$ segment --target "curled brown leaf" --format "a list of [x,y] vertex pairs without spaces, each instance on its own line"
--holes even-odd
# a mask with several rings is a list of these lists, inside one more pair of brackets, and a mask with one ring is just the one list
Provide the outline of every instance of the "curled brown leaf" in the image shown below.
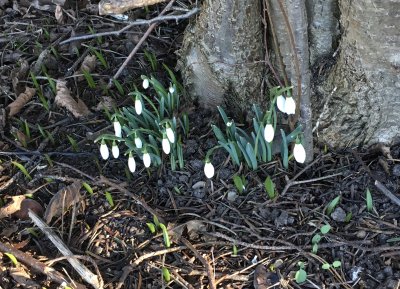
[[76,117],[78,118],[86,116],[90,113],[88,108],[84,102],[79,99],[76,101],[71,95],[70,91],[67,87],[66,85],[66,81],[61,80],[57,80],[57,84],[56,87],[57,93],[55,98],[55,102],[58,106],[66,108],[69,111]]
[[70,185],[58,191],[51,199],[49,204],[46,209],[44,217],[46,222],[49,224],[52,218],[56,216],[62,215],[64,211],[65,211],[70,207],[78,202],[79,202],[81,196],[80,193],[80,189],[82,186],[81,182],[77,181]]
[[34,88],[26,87],[25,92],[21,93],[14,101],[7,106],[7,110],[9,111],[9,117],[13,116],[20,112],[20,111],[25,104],[31,99],[36,92],[36,91]]
[[25,201],[25,196],[23,195],[17,195],[19,196],[14,196],[11,198],[12,200],[10,203],[0,208],[0,219],[11,216],[13,214],[21,209],[21,204],[24,199]]
[[87,55],[84,59],[80,67],[74,74],[75,75],[79,75],[78,78],[79,81],[81,81],[85,78],[84,77],[83,75],[82,77],[83,71],[90,73],[94,71],[96,67],[96,56],[94,55]]

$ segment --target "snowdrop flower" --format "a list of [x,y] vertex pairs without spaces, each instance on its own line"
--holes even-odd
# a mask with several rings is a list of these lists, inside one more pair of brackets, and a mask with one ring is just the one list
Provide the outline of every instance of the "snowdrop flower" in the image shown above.
[[272,125],[272,124],[267,123],[267,124],[264,129],[264,137],[265,141],[269,143],[273,141],[274,135],[274,129]]
[[164,152],[164,153],[168,155],[170,152],[171,148],[170,143],[166,135],[164,133],[162,141],[162,148]]
[[277,106],[280,111],[285,113],[286,112],[285,110],[285,106],[286,100],[284,96],[283,95],[279,95],[276,100]]
[[148,152],[146,151],[144,151],[143,156],[143,163],[146,168],[150,167],[151,163],[151,158]]
[[128,159],[128,167],[131,173],[132,171],[132,173],[135,172],[136,168],[136,163],[134,158],[130,152]]
[[300,142],[296,141],[296,143],[293,150],[294,157],[297,162],[302,164],[303,163],[304,163],[306,158],[306,154],[305,150],[303,146]]
[[142,85],[144,89],[147,89],[149,86],[149,81],[146,77],[143,81]]
[[208,160],[206,160],[204,168],[204,172],[207,178],[211,179],[214,175],[215,171],[214,167],[210,161]]
[[167,137],[170,142],[170,143],[174,143],[175,141],[175,135],[171,127],[168,125],[166,129],[166,133]]
[[169,91],[172,95],[175,91],[175,90],[173,86],[172,85],[169,87]]
[[232,121],[228,121],[226,124],[227,127],[231,127],[232,125]]
[[122,136],[122,130],[120,122],[116,119],[115,119],[113,123],[115,134],[115,136],[120,137]]
[[135,134],[134,143],[135,141],[135,146],[139,149],[141,149],[143,146],[142,140],[136,135],[138,134]]
[[285,103],[285,112],[288,114],[295,114],[296,105],[294,100],[293,97],[287,97]]
[[141,114],[143,109],[142,104],[142,103],[139,97],[136,97],[135,102],[135,110],[138,115],[140,115]]
[[100,153],[103,159],[103,160],[107,160],[109,157],[109,151],[107,146],[104,140],[101,142],[100,149]]
[[112,147],[112,154],[114,158],[118,158],[119,157],[119,153],[120,153],[119,149],[115,141],[114,140]]

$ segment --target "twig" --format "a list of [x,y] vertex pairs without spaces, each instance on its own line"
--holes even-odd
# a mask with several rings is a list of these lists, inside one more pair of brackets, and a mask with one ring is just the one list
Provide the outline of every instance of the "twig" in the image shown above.
[[[48,266],[32,257],[32,256],[25,253],[17,249],[10,245],[5,244],[0,241],[0,251],[14,255],[16,259],[28,266],[41,273],[47,276],[51,280],[59,284],[70,284],[67,278],[61,273],[57,271],[53,268]],[[80,288],[84,288],[84,285],[74,282]]]
[[[150,34],[155,28],[157,25],[157,23],[153,23],[147,30],[145,33],[133,49],[129,55],[121,66],[115,74],[110,80],[108,84],[108,88],[111,88],[113,84],[113,80],[117,79],[130,61]],[[160,12],[160,16],[164,15],[171,7],[175,0],[171,0],[164,9]]]
[[103,282],[100,275],[98,276],[94,274],[84,265],[80,262],[78,260],[73,254],[70,250],[56,234],[49,228],[47,224],[43,221],[33,212],[29,208],[28,214],[31,219],[35,224],[48,238],[67,259],[70,264],[85,281],[90,284],[95,288],[102,289],[103,287]]
[[105,184],[114,188],[118,190],[134,200],[136,203],[140,205],[151,214],[157,217],[160,221],[160,222],[165,223],[164,218],[160,217],[158,213],[149,206],[145,201],[141,199],[137,196],[121,186],[114,183],[105,177],[101,176],[99,181],[96,183]]
[[117,31],[110,31],[92,34],[72,37],[68,39],[61,42],[60,45],[63,45],[74,41],[78,41],[91,39],[99,37],[110,36],[114,36],[112,35],[118,36],[127,30],[134,26],[145,25],[151,25],[160,22],[173,20],[177,21],[188,18],[198,13],[201,10],[198,8],[194,8],[184,14],[179,15],[175,15],[159,16],[149,20],[139,20],[132,22],[127,22],[130,24]]
[[196,256],[201,262],[205,268],[206,269],[209,281],[209,288],[212,289],[216,289],[215,278],[214,273],[210,264],[205,260],[203,256],[201,256],[197,250],[195,248],[189,241],[182,237],[180,239],[182,243],[190,249]]
[[399,206],[400,206],[400,199],[398,198],[390,191],[381,183],[377,180],[375,180],[375,186],[387,197],[395,204]]

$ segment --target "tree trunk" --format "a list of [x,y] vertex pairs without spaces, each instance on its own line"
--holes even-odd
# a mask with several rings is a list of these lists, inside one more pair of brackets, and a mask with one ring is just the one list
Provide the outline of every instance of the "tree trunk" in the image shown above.
[[338,60],[324,84],[318,87],[318,97],[314,100],[321,103],[319,110],[315,115],[321,116],[317,119],[317,129],[319,140],[335,147],[339,147],[359,145],[369,145],[380,142],[385,143],[392,143],[400,134],[400,100],[399,96],[400,82],[400,37],[399,20],[400,2],[396,0],[379,1],[367,0],[341,0],[339,4],[341,15],[340,22],[343,33],[340,43]]
[[191,96],[197,99],[202,106],[213,107],[226,103],[228,107],[236,112],[245,111],[245,107],[250,107],[253,102],[262,103],[260,87],[263,75],[263,51],[261,17],[261,8],[259,0],[205,0],[202,7],[202,11],[194,26],[187,27],[181,53],[181,60],[178,66],[182,72],[185,84]]

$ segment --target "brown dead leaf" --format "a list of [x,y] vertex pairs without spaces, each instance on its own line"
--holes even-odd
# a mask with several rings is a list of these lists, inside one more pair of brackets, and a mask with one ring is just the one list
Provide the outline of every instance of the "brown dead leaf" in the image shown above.
[[9,238],[12,234],[16,233],[19,229],[19,227],[15,224],[13,224],[9,227],[7,227],[2,230],[0,234],[0,236],[6,237]]
[[7,106],[7,110],[9,110],[9,117],[16,115],[29,100],[30,102],[30,100],[36,92],[36,91],[34,88],[26,87],[25,92],[20,94],[14,101]]
[[24,220],[28,220],[29,218],[28,211],[31,210],[40,217],[43,216],[43,212],[44,210],[41,204],[38,202],[32,199],[26,199],[22,201],[20,206],[20,210],[19,210],[13,214],[13,216],[19,219]]
[[76,102],[75,100],[71,95],[69,90],[66,85],[66,81],[61,80],[57,80],[57,84],[56,87],[57,93],[55,98],[55,102],[58,106],[66,108],[69,111],[76,117],[78,118],[83,117],[89,115],[90,112],[88,108],[84,102],[79,99]]
[[41,288],[41,286],[32,280],[31,281],[31,276],[27,273],[23,267],[19,266],[20,267],[14,267],[10,269],[10,274],[11,276],[16,282],[17,283],[24,288],[28,288],[30,289],[37,288]]
[[102,111],[106,108],[107,110],[112,111],[115,106],[116,108],[116,103],[114,99],[111,97],[107,96],[103,96],[100,101],[95,108],[92,108],[96,111]]
[[256,268],[254,273],[254,277],[253,284],[255,289],[265,289],[272,288],[270,289],[279,288],[279,282],[280,278],[279,277],[276,273],[267,271],[264,266],[263,264],[259,264]]
[[59,24],[63,24],[65,23],[64,18],[62,7],[60,5],[56,5],[55,12],[55,17],[56,19]]
[[75,75],[81,75],[77,77],[78,81],[80,81],[84,80],[83,71],[90,73],[94,71],[96,67],[96,56],[94,55],[87,55],[84,59],[80,67],[74,74]]
[[30,67],[28,61],[24,59],[20,60],[17,66],[11,71],[10,78],[11,78],[14,92],[17,95],[22,94],[25,88],[25,85],[19,81],[27,79],[26,78]]
[[22,201],[25,200],[25,196],[23,195],[18,195],[20,196],[15,196],[11,197],[12,201],[8,204],[0,208],[0,219],[7,217],[20,210]]
[[81,196],[80,193],[80,189],[82,185],[78,180],[72,184],[60,190],[54,195],[46,209],[44,217],[46,222],[49,224],[52,218],[56,216],[62,215],[64,211],[66,211],[69,207],[80,201]]

